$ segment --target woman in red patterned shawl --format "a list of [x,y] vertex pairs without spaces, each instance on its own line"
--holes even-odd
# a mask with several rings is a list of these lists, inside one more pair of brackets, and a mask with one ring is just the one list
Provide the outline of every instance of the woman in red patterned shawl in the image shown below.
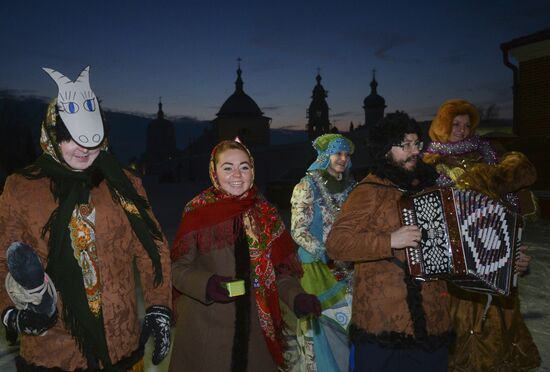
[[[248,149],[239,141],[222,141],[212,151],[210,162],[210,177],[213,185],[199,194],[186,205],[172,250],[173,286],[181,294],[176,300],[178,315],[170,371],[275,371],[284,365],[283,323],[279,303],[279,298],[290,306],[298,316],[320,313],[320,304],[315,297],[305,293],[299,283],[298,277],[301,273],[293,241],[274,207],[259,192],[254,185],[254,161]],[[244,280],[244,295],[231,296],[225,287],[227,282]]]

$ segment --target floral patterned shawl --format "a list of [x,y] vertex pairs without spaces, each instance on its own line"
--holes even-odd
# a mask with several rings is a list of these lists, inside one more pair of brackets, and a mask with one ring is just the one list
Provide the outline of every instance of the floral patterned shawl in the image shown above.
[[[283,266],[295,273],[299,273],[299,265],[296,258],[295,244],[285,227],[276,209],[260,194],[255,186],[240,196],[229,195],[220,188],[215,175],[214,157],[220,145],[219,143],[212,152],[210,163],[210,175],[214,186],[209,187],[189,202],[185,207],[181,223],[176,235],[171,254],[172,261],[176,260],[190,250],[189,240],[185,238],[192,232],[211,227],[229,219],[240,219],[247,239],[250,257],[251,281],[253,287],[258,310],[260,325],[270,353],[278,365],[283,365],[283,352],[282,329],[283,325],[276,282],[276,270]],[[214,249],[220,243],[212,241],[205,249]],[[244,151],[249,154],[248,150],[242,145]],[[251,160],[253,167],[253,158],[249,155]],[[233,235],[232,239],[238,238]]]

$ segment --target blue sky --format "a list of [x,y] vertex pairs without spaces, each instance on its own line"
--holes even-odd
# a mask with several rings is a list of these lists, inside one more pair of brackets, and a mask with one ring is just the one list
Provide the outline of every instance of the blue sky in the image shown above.
[[419,120],[430,119],[442,101],[451,98],[464,98],[484,107],[496,103],[502,117],[511,117],[512,73],[502,62],[500,44],[550,26],[550,4],[547,0],[425,1],[261,1],[66,1],[47,2],[31,1],[4,1],[0,7],[0,71],[0,89],[53,98],[56,94],[56,86],[39,67],[46,66],[56,69],[74,79],[85,65],[91,65],[91,85],[108,109],[152,114],[157,110],[158,96],[162,96],[165,114],[174,116],[183,115],[210,121],[224,101],[233,92],[237,57],[242,58],[244,89],[273,120],[271,126],[303,129],[317,70],[321,68],[322,82],[327,91],[332,122],[343,128],[363,122],[362,100],[369,94],[373,68],[377,70],[378,92],[386,98],[387,111],[404,110]]

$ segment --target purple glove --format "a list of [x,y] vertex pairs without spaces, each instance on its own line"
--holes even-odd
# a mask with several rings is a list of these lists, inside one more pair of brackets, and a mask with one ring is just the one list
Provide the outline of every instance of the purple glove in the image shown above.
[[298,318],[311,314],[317,317],[321,315],[321,305],[317,297],[314,295],[304,293],[300,293],[295,297],[293,306],[294,312]]
[[229,296],[228,290],[222,287],[222,283],[234,280],[230,277],[219,276],[214,274],[209,279],[206,288],[206,296],[207,300],[211,300],[215,302],[227,302],[235,300]]

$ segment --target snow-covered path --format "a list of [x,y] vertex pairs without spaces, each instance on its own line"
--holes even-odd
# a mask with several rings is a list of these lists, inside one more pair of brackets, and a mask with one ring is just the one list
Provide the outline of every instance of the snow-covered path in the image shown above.
[[530,269],[530,274],[520,279],[519,284],[520,291],[521,307],[523,315],[541,354],[542,360],[542,365],[539,371],[550,371],[550,220],[539,220],[538,222],[527,226],[525,230],[524,241],[529,247],[528,253],[532,258]]

